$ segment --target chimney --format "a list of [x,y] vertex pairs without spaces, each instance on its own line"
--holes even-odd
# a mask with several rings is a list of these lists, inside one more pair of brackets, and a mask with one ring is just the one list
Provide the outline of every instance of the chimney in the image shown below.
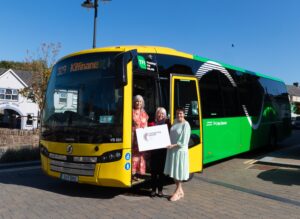
[[293,84],[296,88],[297,86],[298,88],[299,84],[298,82],[294,82]]

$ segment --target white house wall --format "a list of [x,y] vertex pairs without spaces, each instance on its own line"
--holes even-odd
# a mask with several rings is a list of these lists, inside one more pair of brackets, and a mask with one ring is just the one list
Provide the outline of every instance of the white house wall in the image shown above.
[[300,97],[296,96],[292,96],[292,102],[300,102]]
[[[19,113],[21,116],[21,129],[25,129],[30,130],[37,127],[37,119],[39,110],[38,105],[30,100],[19,94],[18,96],[18,100],[0,100],[0,110],[10,109],[15,111]],[[19,90],[25,88],[27,85],[14,73],[10,70],[0,76],[0,88],[13,89],[17,89]],[[28,114],[32,115],[34,119],[33,121],[33,125],[26,125],[27,120],[27,116]]]

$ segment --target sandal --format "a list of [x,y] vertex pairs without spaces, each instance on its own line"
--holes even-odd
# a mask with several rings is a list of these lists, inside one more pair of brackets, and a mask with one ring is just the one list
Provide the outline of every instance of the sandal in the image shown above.
[[180,200],[181,196],[182,195],[178,193],[176,194],[177,193],[173,194],[169,200],[173,202]]
[[139,178],[137,176],[133,176],[132,179],[134,181],[139,181]]

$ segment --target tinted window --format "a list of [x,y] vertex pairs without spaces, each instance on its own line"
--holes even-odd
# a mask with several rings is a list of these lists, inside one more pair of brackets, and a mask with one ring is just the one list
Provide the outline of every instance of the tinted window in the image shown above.
[[114,58],[118,53],[94,53],[90,54],[85,54],[68,58],[56,64],[50,78],[46,94],[45,106],[43,112],[43,128],[42,139],[47,140],[54,141],[86,143],[94,143],[122,141],[123,101],[123,88],[118,88],[115,86],[116,82],[116,76],[113,68]]
[[260,77],[253,75],[237,72],[237,82],[240,100],[241,104],[245,106],[250,116],[259,116],[262,109],[262,107],[264,100],[264,89],[260,82]]
[[275,110],[276,114],[275,116],[279,119],[286,117],[290,117],[290,106],[288,98],[288,94],[284,83],[265,78],[262,78],[261,81],[264,87],[266,92],[265,97],[266,106],[270,106]]
[[165,79],[160,79],[160,89],[161,99],[161,103],[160,105],[164,107],[168,112],[169,110],[170,94],[169,95],[170,91],[170,84],[169,80]]
[[190,123],[192,129],[193,128],[199,129],[199,123],[198,102],[196,86],[196,82],[195,81],[183,80],[177,80],[179,79],[175,80],[174,93],[174,108],[176,109],[179,107],[183,107],[185,110],[185,116],[186,120]]
[[219,74],[223,74],[218,71],[211,71],[202,76],[202,77],[200,81],[200,91],[202,108],[202,112],[203,118],[207,118],[222,117],[224,116],[223,107],[223,102],[221,94],[221,88],[219,82]]
[[138,95],[139,95],[143,96],[145,103],[145,110],[149,115],[149,121],[154,121],[155,113],[156,109],[158,106],[158,95],[157,93],[155,77],[153,77],[142,75],[134,75],[133,92],[133,96]]
[[165,107],[168,112],[169,108],[169,104],[170,99],[169,91],[170,93],[169,82],[170,74],[173,73],[183,75],[194,75],[195,70],[195,66],[198,62],[194,60],[189,59],[180,57],[167,55],[158,54],[157,53],[156,58],[158,65],[159,76],[160,80],[159,79],[160,100],[160,104],[158,105]]
[[223,102],[224,116],[227,117],[239,116],[239,105],[237,94],[237,88],[233,86],[233,85],[227,77],[223,74],[219,74],[219,79],[221,87],[221,93]]
[[193,75],[193,69],[194,63],[195,61],[190,59],[174,56],[161,55],[157,55],[156,58],[157,58],[159,74],[164,77],[169,77],[169,75],[170,73],[187,74]]

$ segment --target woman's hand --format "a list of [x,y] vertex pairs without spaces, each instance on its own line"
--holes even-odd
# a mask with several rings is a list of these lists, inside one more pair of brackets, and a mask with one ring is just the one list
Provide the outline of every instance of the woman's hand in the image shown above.
[[169,149],[170,149],[175,147],[179,145],[175,144],[172,144],[165,147]]

